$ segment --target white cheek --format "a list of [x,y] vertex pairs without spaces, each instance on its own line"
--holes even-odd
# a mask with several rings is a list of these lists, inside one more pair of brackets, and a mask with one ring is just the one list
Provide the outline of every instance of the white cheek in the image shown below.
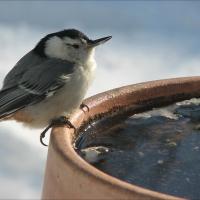
[[67,59],[67,50],[66,46],[60,38],[55,36],[55,37],[50,38],[46,43],[45,54],[50,57],[54,58]]
[[71,61],[84,66],[88,61],[90,62],[92,56],[93,58],[93,50],[90,50],[88,53],[88,48],[87,50],[86,45],[80,46],[79,50],[67,45],[66,42],[68,42],[68,44],[74,44],[75,41],[77,45],[78,43],[78,41],[70,39],[69,38],[64,40],[56,36],[55,36],[47,40],[45,48],[45,53],[48,57]]

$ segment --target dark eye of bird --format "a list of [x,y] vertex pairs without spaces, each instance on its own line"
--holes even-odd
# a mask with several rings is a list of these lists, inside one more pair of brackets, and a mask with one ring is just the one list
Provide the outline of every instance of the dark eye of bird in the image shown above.
[[77,44],[73,44],[75,45],[71,45],[75,48],[78,49],[79,47],[79,45]]

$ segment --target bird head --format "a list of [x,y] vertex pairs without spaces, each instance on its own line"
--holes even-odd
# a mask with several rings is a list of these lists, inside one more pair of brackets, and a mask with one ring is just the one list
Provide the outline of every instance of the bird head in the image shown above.
[[65,30],[53,33],[47,35],[43,38],[39,42],[34,49],[34,52],[43,57],[47,57],[61,59],[66,60],[77,63],[75,62],[83,63],[87,61],[91,55],[93,55],[95,47],[106,42],[107,41],[112,38],[111,36],[105,37],[99,39],[93,40],[89,39],[85,34],[77,30],[73,29],[69,29]]

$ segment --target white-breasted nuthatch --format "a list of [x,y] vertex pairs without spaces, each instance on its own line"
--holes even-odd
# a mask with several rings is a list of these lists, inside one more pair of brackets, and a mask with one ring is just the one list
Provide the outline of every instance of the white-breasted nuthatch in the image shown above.
[[96,63],[94,59],[94,51],[95,47],[111,39],[111,36],[106,37],[95,40],[89,39],[86,35],[79,31],[74,29],[65,30],[49,34],[40,40],[33,50],[32,50],[19,60],[12,70],[7,75],[4,80],[2,89],[0,91],[0,120],[13,119],[31,127],[40,128],[48,126],[41,136],[41,143],[46,130],[52,126],[61,123],[66,123],[70,124],[67,119],[73,111],[80,106],[93,77],[93,74],[96,67]]

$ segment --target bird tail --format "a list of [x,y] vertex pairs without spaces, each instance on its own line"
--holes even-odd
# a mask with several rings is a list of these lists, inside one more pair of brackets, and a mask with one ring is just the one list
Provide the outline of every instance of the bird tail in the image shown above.
[[0,122],[7,119],[11,117],[12,114],[21,108],[20,106],[16,106],[17,100],[20,95],[21,95],[19,91],[15,90],[17,89],[13,87],[13,88],[4,89],[0,91]]
[[5,116],[0,116],[0,122],[8,120],[12,118],[12,115],[9,115]]

